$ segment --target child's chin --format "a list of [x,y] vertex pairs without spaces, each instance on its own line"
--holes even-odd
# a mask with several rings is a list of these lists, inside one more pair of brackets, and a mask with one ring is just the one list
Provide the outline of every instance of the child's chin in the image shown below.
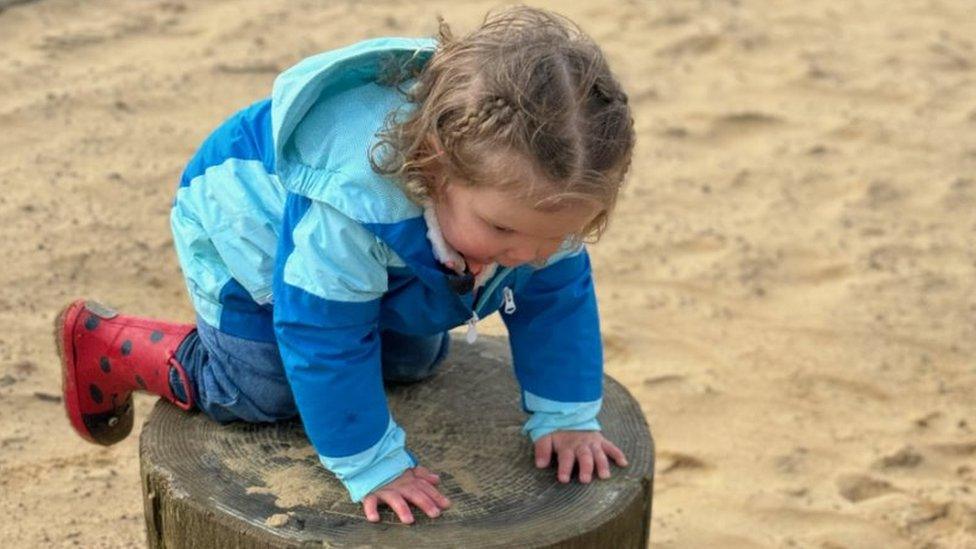
[[484,266],[492,262],[491,260],[475,257],[470,255],[462,254],[462,255],[467,263],[482,266]]

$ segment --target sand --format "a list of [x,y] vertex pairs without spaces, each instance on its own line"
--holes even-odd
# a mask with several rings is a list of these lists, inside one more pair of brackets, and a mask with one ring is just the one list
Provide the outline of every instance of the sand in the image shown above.
[[[655,435],[659,454],[652,539],[656,547],[962,548],[976,546],[976,59],[976,11],[970,1],[703,1],[538,3],[563,10],[599,40],[628,91],[636,114],[639,143],[630,179],[608,234],[592,251],[607,347],[606,369],[637,396]],[[183,165],[207,133],[234,110],[266,95],[276,73],[307,55],[375,35],[430,35],[438,12],[462,30],[476,23],[490,2],[354,2],[174,1],[146,2],[50,0],[9,6],[0,15],[0,230],[5,262],[0,274],[0,537],[5,547],[67,546],[120,547],[144,545],[136,434],[111,449],[86,444],[71,432],[59,402],[59,369],[49,327],[60,305],[74,296],[96,297],[127,312],[190,321],[192,317],[167,228],[171,197]],[[137,423],[143,420],[154,399],[138,397]],[[501,332],[498,321],[489,321],[483,330]]]

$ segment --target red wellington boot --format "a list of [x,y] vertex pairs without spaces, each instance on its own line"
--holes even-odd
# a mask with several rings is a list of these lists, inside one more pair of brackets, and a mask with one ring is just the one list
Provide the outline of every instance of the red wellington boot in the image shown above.
[[[121,315],[97,302],[77,300],[64,307],[55,321],[55,336],[63,368],[62,387],[65,407],[73,428],[85,439],[103,445],[111,445],[125,438],[131,431],[133,423],[132,391],[141,390],[161,396],[184,410],[192,408],[193,398],[186,372],[174,355],[180,344],[196,326]],[[187,395],[186,401],[180,401],[169,386],[170,369],[176,370]]]

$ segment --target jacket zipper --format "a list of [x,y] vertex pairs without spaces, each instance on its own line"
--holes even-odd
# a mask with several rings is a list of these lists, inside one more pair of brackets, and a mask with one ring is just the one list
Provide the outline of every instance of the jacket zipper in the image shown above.
[[509,315],[514,313],[516,311],[516,307],[514,299],[514,291],[509,287],[507,286],[503,288],[503,292],[504,312]]
[[[480,319],[479,312],[486,302],[488,297],[492,295],[500,283],[514,268],[509,266],[494,276],[489,286],[487,286],[476,301],[475,305],[472,311],[472,315],[467,322],[467,330],[465,339],[469,344],[473,344],[477,339],[478,335],[477,330],[477,323]],[[515,311],[514,299],[509,288],[506,287],[505,300],[505,311],[510,314],[509,309],[509,304],[511,304],[511,312]]]

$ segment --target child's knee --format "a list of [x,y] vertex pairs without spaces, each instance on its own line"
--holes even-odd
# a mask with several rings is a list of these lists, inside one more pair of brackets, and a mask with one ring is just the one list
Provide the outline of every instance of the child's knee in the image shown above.
[[214,420],[223,423],[234,421],[242,421],[254,423],[273,422],[294,417],[298,412],[291,389],[286,379],[283,377],[279,379],[265,379],[258,382],[251,379],[249,383],[226,385],[213,383],[204,385],[198,404],[201,410]]
[[384,380],[397,383],[411,383],[421,381],[434,375],[446,356],[450,346],[450,336],[447,332],[431,336],[411,336],[387,331],[382,334],[382,367]]
[[215,421],[226,422],[238,420],[250,422],[273,422],[297,415],[297,407],[275,344],[250,341],[220,333],[211,328],[202,331],[201,335],[208,347],[207,357],[196,371],[196,383],[198,390],[197,406]]
[[287,381],[283,379],[283,383],[268,385],[260,388],[252,394],[245,395],[239,402],[247,404],[242,409],[242,413],[247,416],[245,421],[256,422],[271,422],[283,420],[296,416],[298,412],[291,389]]

